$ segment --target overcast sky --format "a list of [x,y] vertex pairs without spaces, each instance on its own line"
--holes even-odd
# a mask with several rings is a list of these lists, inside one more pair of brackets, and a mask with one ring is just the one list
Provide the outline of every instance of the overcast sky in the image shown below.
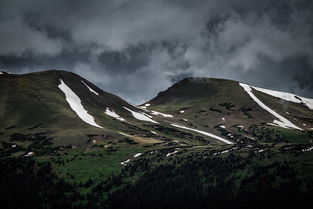
[[0,0],[0,67],[13,73],[22,73],[53,69],[62,69],[80,74],[104,90],[118,95],[135,105],[153,98],[158,92],[167,88],[174,82],[188,76],[200,76],[233,79],[264,87],[291,92],[313,98],[313,1],[308,0],[162,0],[21,0]]

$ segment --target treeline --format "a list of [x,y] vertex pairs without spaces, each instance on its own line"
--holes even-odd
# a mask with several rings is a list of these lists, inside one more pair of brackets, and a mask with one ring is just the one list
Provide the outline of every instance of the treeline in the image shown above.
[[162,165],[155,169],[145,174],[134,184],[128,184],[124,189],[117,191],[110,196],[107,208],[112,208],[137,209],[141,208],[150,209],[171,209],[176,208],[185,209],[203,209],[207,208],[214,209],[227,209],[232,208],[249,209],[253,208],[260,209],[272,209],[282,208],[287,209],[304,208],[313,208],[313,186],[312,176],[308,176],[304,178],[300,178],[296,170],[286,162],[282,162],[274,161],[266,165],[255,164],[251,159],[230,154],[228,158],[217,157],[204,159],[200,158],[190,158],[180,165]]
[[0,160],[0,200],[1,208],[8,209],[14,209],[19,208],[23,209],[50,208],[72,208],[72,203],[82,198],[75,190],[74,186],[68,184],[61,179],[60,179],[53,173],[49,162],[43,163],[36,163],[34,160],[26,158],[9,158]]
[[[113,175],[96,184],[92,179],[83,184],[71,184],[64,181],[54,173],[49,162],[40,163],[29,158],[9,158],[0,160],[0,194],[1,208],[42,208],[49,209],[55,208],[62,209],[81,208],[96,209],[100,208],[109,209],[171,209],[176,208],[185,209],[227,209],[248,209],[252,208],[261,209],[273,209],[282,208],[286,209],[297,208],[313,208],[313,180],[311,164],[299,157],[289,158],[285,160],[278,160],[281,156],[271,153],[256,154],[252,152],[248,155],[233,154],[216,156],[210,156],[205,153],[197,153],[171,157],[165,165],[162,156],[151,159],[143,157],[124,167],[120,175]],[[83,195],[78,192],[83,188],[90,188],[90,192]]]
[[[106,198],[104,198],[104,194],[117,187],[123,183],[122,176],[113,174],[108,178],[97,184],[90,179],[85,183],[68,183],[54,173],[50,162],[40,162],[36,161],[31,158],[5,158],[0,159],[0,204],[3,209],[55,209],[103,209],[106,205]],[[91,192],[83,195],[80,193],[82,189],[86,189],[91,188]]]

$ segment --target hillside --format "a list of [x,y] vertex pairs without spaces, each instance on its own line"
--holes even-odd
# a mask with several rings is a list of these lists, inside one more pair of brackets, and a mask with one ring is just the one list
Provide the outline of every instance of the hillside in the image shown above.
[[235,81],[209,78],[186,78],[160,93],[154,99],[136,107],[116,96],[102,90],[87,80],[73,73],[57,70],[51,70],[20,75],[0,73],[0,202],[7,208],[161,208],[256,208],[312,208],[313,180],[313,119],[312,100],[292,94],[264,89]]
[[[0,76],[0,105],[1,109],[0,116],[0,130],[4,138],[10,138],[13,134],[18,133],[34,135],[39,133],[52,140],[55,146],[65,146],[73,144],[82,146],[89,140],[91,135],[97,138],[96,136],[109,138],[117,140],[126,137],[119,132],[133,132],[134,128],[139,134],[142,124],[155,124],[158,122],[153,121],[150,116],[144,115],[141,110],[129,104],[120,98],[112,94],[103,91],[85,79],[75,74],[63,71],[52,70],[36,73],[21,75],[4,74]],[[143,132],[147,132],[151,135],[149,130],[142,129]]]
[[170,87],[165,91],[161,92],[154,98],[146,103],[145,105],[149,104],[149,109],[161,110],[175,114],[181,113],[183,115],[195,114],[199,111],[206,116],[206,120],[220,116],[225,116],[230,119],[229,124],[233,125],[237,123],[236,118],[241,122],[244,121],[249,124],[264,123],[269,123],[273,121],[272,119],[279,119],[254,100],[245,89],[250,88],[252,94],[271,109],[275,111],[280,115],[296,125],[299,129],[303,129],[307,130],[313,128],[312,121],[308,120],[313,115],[313,99],[310,99],[287,93],[269,90],[256,87],[230,80],[206,78],[186,78]]
[[186,78],[175,84],[166,90],[159,93],[156,97],[139,107],[152,111],[160,111],[164,113],[173,115],[175,117],[167,119],[172,122],[180,122],[180,124],[193,128],[204,130],[209,130],[215,133],[220,132],[220,134],[227,133],[230,140],[236,140],[235,134],[244,131],[250,139],[254,134],[250,127],[261,127],[281,132],[291,132],[301,134],[301,130],[311,131],[313,127],[312,114],[313,116],[312,104],[313,100],[288,93],[273,91],[252,86],[235,81],[221,79],[203,78]]
[[[18,137],[35,138],[46,138],[47,145],[51,143],[55,146],[78,146],[87,148],[96,144],[105,146],[105,139],[110,139],[116,142],[122,140],[127,137],[136,143],[151,144],[156,143],[167,144],[168,141],[181,141],[184,145],[215,143],[221,143],[221,137],[213,134],[192,133],[181,131],[166,121],[167,115],[157,114],[147,112],[131,105],[117,96],[111,94],[103,91],[85,79],[75,74],[64,71],[52,70],[22,75],[2,74],[0,77],[1,82],[0,93],[1,97],[0,104],[1,108],[0,121],[0,129],[3,138],[14,143],[19,141]],[[24,148],[29,145],[26,143],[18,143]],[[197,136],[199,140],[193,141]],[[27,150],[30,152],[36,151],[34,150]]]

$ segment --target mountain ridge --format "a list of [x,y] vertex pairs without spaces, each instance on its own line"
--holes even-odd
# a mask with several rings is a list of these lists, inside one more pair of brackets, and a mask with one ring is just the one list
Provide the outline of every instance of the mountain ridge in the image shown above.
[[[194,77],[185,78],[171,86],[166,90],[161,92],[153,99],[137,107],[132,106],[118,96],[104,91],[85,79],[74,73],[60,70],[46,70],[48,71],[37,72],[21,75],[9,74],[1,78],[11,80],[17,79],[15,86],[16,90],[20,91],[19,97],[24,96],[33,102],[33,98],[38,98],[35,103],[40,110],[42,102],[39,100],[44,98],[47,103],[42,105],[48,108],[47,104],[53,103],[54,101],[40,95],[39,92],[45,89],[44,93],[48,95],[52,92],[58,99],[57,105],[63,104],[63,112],[71,115],[71,119],[75,110],[67,108],[77,104],[66,102],[66,95],[58,87],[63,83],[69,90],[73,89],[81,103],[80,109],[83,110],[83,106],[87,107],[85,114],[86,117],[95,117],[94,126],[101,128],[119,138],[120,129],[127,130],[133,125],[146,129],[145,124],[155,123],[166,127],[170,126],[175,128],[179,127],[186,127],[185,130],[207,131],[218,136],[223,136],[220,128],[223,127],[233,135],[235,132],[235,126],[250,126],[255,124],[262,125],[295,128],[300,130],[304,129],[308,130],[313,128],[313,123],[310,119],[312,113],[308,106],[305,106],[303,102],[287,101],[269,94],[260,88],[246,84],[256,96],[262,101],[263,106],[251,98],[251,95],[242,87],[243,83],[236,81],[225,79]],[[37,89],[32,90],[31,97],[24,90],[28,88],[32,89],[37,84]],[[34,126],[43,122],[37,119],[36,123],[31,124],[28,126]],[[23,111],[24,105],[20,107],[23,114],[29,111]],[[8,123],[6,127],[17,125]],[[32,81],[38,81],[33,86]],[[108,117],[112,120],[103,120]],[[77,111],[75,117],[80,114]],[[75,128],[74,124],[69,127]],[[20,85],[24,86],[22,90]],[[227,137],[231,140],[234,138]],[[23,79],[26,80],[23,84]],[[86,128],[87,131],[90,127]]]

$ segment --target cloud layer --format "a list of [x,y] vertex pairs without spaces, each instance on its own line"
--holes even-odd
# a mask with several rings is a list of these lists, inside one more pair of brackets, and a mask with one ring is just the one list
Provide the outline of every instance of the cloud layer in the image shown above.
[[309,97],[313,97],[313,85],[311,81],[313,77],[313,3],[309,0],[278,0],[274,1],[240,0],[235,1],[229,0],[198,1],[184,0],[116,0],[112,1],[54,0],[41,1],[37,0],[2,0],[0,4],[0,65],[7,70],[18,73],[37,71],[47,69],[62,69],[75,72],[87,78],[105,90],[117,94],[132,103],[138,104],[150,99],[179,79],[189,76],[219,77],[238,80],[265,87],[297,93]]

